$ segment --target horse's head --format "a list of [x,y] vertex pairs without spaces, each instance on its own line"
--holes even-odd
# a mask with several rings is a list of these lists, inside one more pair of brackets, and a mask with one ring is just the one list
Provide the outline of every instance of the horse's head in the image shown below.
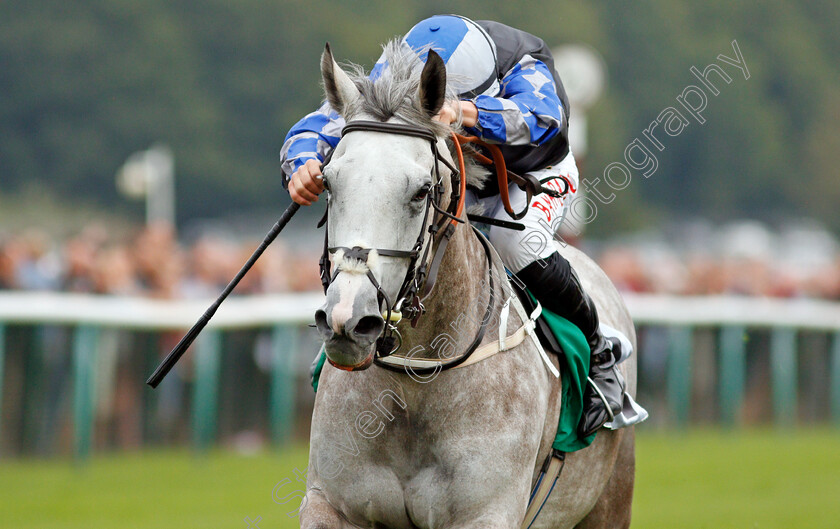
[[332,263],[333,279],[326,293],[326,302],[315,314],[317,328],[325,342],[328,359],[337,367],[348,370],[365,369],[373,360],[376,342],[387,325],[383,313],[396,305],[404,294],[406,279],[432,255],[424,250],[431,243],[428,228],[436,214],[428,196],[442,183],[441,206],[446,207],[450,197],[449,168],[437,168],[436,150],[448,156],[443,140],[448,129],[431,119],[444,103],[446,84],[445,66],[439,56],[432,51],[418,76],[418,57],[391,43],[384,54],[389,61],[388,73],[374,83],[358,71],[352,77],[336,64],[328,45],[322,57],[321,68],[327,99],[332,107],[349,122],[399,123],[418,130],[432,131],[426,138],[365,128],[345,133],[324,170],[324,183],[328,193],[328,242]]

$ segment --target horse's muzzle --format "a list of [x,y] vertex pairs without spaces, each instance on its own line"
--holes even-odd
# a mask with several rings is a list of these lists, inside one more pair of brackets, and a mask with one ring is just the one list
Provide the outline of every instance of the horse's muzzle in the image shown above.
[[332,366],[338,369],[346,371],[361,371],[366,369],[372,365],[374,357],[374,350],[372,349],[370,353],[362,362],[355,364],[349,365],[336,363],[333,359],[329,357],[329,352],[327,359]]
[[316,327],[324,343],[327,356],[332,365],[350,370],[364,369],[371,364],[376,342],[385,327],[376,290],[366,275],[357,273],[343,273],[338,274],[327,290],[325,304],[315,312]]
[[[385,325],[384,320],[380,314],[366,315],[356,319],[352,318],[344,322],[342,326],[335,325],[330,319],[326,309],[322,308],[317,311],[315,315],[316,326],[325,344],[325,349],[329,362],[335,367],[346,370],[352,371],[365,369],[371,365],[375,349],[375,344]],[[337,327],[339,332],[334,331]]]

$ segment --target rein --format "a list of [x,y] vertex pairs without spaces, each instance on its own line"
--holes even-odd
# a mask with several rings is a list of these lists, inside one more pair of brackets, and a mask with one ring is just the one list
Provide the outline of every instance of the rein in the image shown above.
[[[503,156],[498,146],[486,142],[475,136],[465,136],[452,133],[459,146],[458,151],[460,160],[462,160],[460,145],[473,143],[487,150],[491,154],[491,159],[477,151],[470,154],[480,163],[495,166],[500,195],[504,209],[513,220],[521,220],[527,213],[533,196],[544,193],[554,198],[558,198],[568,193],[569,183],[560,177],[553,177],[546,180],[559,179],[563,181],[565,187],[562,192],[546,187],[534,176],[529,174],[519,175],[508,170]],[[513,210],[510,200],[508,185],[509,180],[523,188],[527,196],[524,208],[518,213]],[[512,229],[520,229],[514,226],[499,225]],[[482,217],[482,221],[491,220]]]

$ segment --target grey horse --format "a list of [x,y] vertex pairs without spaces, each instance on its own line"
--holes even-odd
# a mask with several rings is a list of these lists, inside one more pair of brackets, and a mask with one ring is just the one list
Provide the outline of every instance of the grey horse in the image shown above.
[[[398,373],[372,364],[376,340],[386,326],[373,276],[392,301],[407,274],[408,259],[378,255],[374,249],[363,260],[347,258],[340,250],[331,256],[336,275],[315,318],[329,361],[321,375],[312,421],[306,495],[301,506],[301,528],[517,528],[522,524],[532,486],[555,438],[560,409],[561,383],[548,369],[533,339],[466,367],[418,375],[410,369]],[[426,139],[373,131],[357,131],[343,136],[323,174],[328,195],[329,244],[339,247],[410,249],[429,222],[421,206],[436,161]],[[426,312],[415,329],[404,321],[396,325],[402,337],[400,352],[410,351],[413,358],[437,361],[460,356],[477,334],[480,318],[475,317],[488,303],[488,273],[494,274],[493,311],[497,314],[511,293],[501,260],[492,252],[490,269],[480,239],[466,223],[458,225],[441,261],[436,286],[424,303]],[[431,129],[436,132],[438,152],[451,160],[447,129],[431,119],[445,99],[446,76],[442,61],[429,59],[419,74],[418,58],[393,43],[385,47],[390,73],[373,84],[359,68],[348,74],[336,64],[328,47],[322,56],[321,67],[328,102],[347,120],[387,121]],[[629,527],[635,464],[633,428],[612,431],[601,429],[591,447],[569,454],[557,485],[532,528]],[[616,289],[593,261],[572,247],[560,248],[597,304],[603,322],[623,332],[636,348],[633,323]],[[635,356],[619,365],[631,394],[636,394]],[[509,328],[515,329],[524,323],[520,306],[510,312]],[[483,342],[498,340],[497,327],[489,325]],[[452,193],[446,177],[445,197]],[[445,165],[438,165],[442,174],[450,174]],[[427,234],[422,244],[434,244]],[[437,347],[444,335],[447,347]]]

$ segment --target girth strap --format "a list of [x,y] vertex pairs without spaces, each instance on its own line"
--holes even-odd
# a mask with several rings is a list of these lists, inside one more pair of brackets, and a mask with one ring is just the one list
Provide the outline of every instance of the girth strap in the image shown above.
[[537,518],[553,490],[565,464],[566,453],[556,449],[552,449],[545,461],[529,498],[528,508],[520,529],[529,529]]

